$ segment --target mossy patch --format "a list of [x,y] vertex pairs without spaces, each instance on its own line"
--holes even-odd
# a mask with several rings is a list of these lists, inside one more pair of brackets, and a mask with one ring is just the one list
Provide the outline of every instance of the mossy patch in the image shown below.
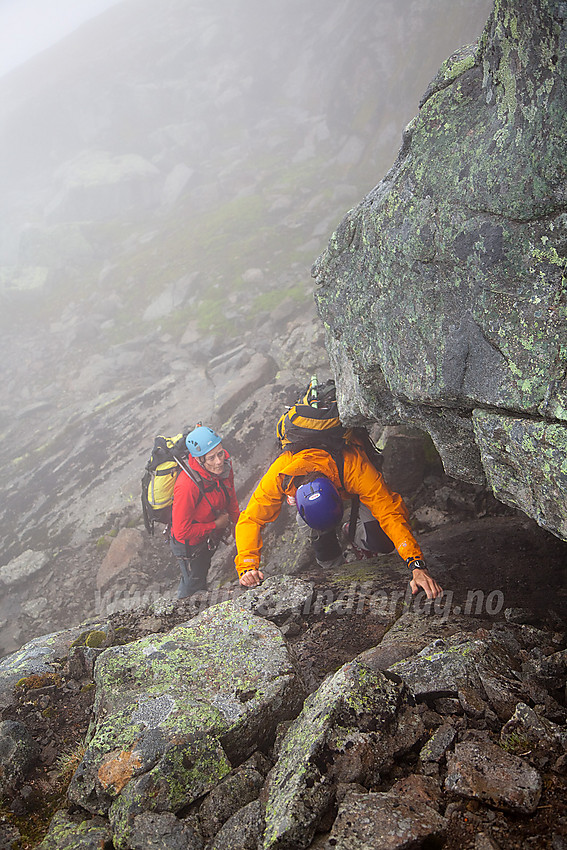
[[58,673],[52,672],[46,672],[39,674],[34,674],[24,677],[17,681],[14,687],[17,691],[24,692],[54,685],[58,687],[61,683],[61,677]]

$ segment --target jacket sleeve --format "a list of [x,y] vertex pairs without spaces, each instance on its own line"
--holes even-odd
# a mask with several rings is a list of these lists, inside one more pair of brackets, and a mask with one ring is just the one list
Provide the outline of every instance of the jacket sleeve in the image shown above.
[[423,557],[421,549],[412,533],[409,520],[409,513],[401,496],[388,488],[380,472],[359,451],[345,452],[344,476],[346,489],[350,493],[359,495],[362,503],[366,505],[393,543],[403,560]]
[[284,494],[279,473],[287,461],[285,455],[281,455],[273,463],[260,481],[251,497],[246,509],[241,512],[235,531],[237,553],[235,564],[239,576],[246,570],[259,568],[262,543],[261,533],[264,526],[278,517],[284,498]]
[[199,499],[199,490],[197,484],[191,480],[186,474],[180,473],[177,478],[174,489],[174,497],[172,509],[172,534],[177,541],[184,542],[188,540],[192,543],[199,542],[215,529],[215,522],[213,517],[208,521],[196,521],[196,510]]

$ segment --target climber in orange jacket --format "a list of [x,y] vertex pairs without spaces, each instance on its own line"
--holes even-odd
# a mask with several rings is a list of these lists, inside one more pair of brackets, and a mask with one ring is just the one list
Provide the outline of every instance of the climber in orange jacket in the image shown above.
[[342,502],[358,495],[360,499],[360,513],[353,548],[367,556],[397,550],[412,573],[410,583],[414,594],[423,589],[429,599],[442,595],[442,588],[427,571],[421,550],[410,529],[408,512],[401,496],[389,490],[382,476],[370,462],[363,451],[354,445],[346,445],[343,452],[344,464],[341,476],[334,458],[321,448],[307,448],[295,453],[285,451],[274,461],[257,486],[245,510],[241,512],[235,531],[237,548],[235,563],[241,586],[252,587],[258,586],[264,577],[260,569],[261,537],[263,527],[277,518],[284,500],[297,505],[300,523],[311,527],[311,537],[317,561],[323,566],[333,566],[344,561],[336,532],[342,518]]

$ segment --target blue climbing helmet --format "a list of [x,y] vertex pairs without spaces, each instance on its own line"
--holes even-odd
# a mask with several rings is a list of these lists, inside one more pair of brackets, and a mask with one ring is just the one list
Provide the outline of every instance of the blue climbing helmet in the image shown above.
[[222,439],[219,435],[210,428],[205,426],[200,425],[187,434],[186,440],[186,445],[191,456],[197,458],[205,455],[221,443]]
[[296,503],[298,512],[307,525],[318,531],[326,531],[335,527],[341,520],[343,513],[343,502],[335,486],[327,477],[321,476],[298,487],[296,493]]

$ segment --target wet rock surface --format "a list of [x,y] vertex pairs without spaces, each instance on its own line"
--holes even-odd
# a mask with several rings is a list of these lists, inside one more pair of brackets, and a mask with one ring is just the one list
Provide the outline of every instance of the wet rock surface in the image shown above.
[[388,769],[394,753],[409,749],[422,732],[419,722],[408,723],[408,693],[381,674],[352,661],[324,682],[306,702],[300,715],[287,731],[279,748],[277,764],[268,779],[264,848],[281,848],[308,847],[324,814],[333,804],[336,784],[340,782],[372,784],[379,781],[381,771]]
[[530,813],[536,810],[542,792],[542,776],[523,759],[503,751],[497,746],[484,741],[480,743],[464,741],[458,744],[448,758],[445,786],[447,790],[462,796],[481,800],[501,809]]
[[[0,483],[0,564],[12,575],[15,559],[27,550],[45,553],[51,562],[0,597],[0,654],[7,654],[38,634],[87,619],[94,599],[92,581],[113,538],[125,525],[139,526],[139,482],[156,433],[173,434],[201,419],[221,430],[235,462],[237,489],[244,500],[275,450],[274,426],[283,406],[292,404],[312,374],[328,368],[323,329],[315,313],[309,269],[336,221],[395,156],[400,123],[398,102],[375,103],[386,77],[415,104],[425,83],[457,39],[482,28],[491,0],[440,0],[408,16],[400,12],[395,44],[383,18],[361,0],[349,0],[325,28],[329,51],[316,48],[312,35],[329,13],[325,0],[315,0],[308,6],[258,8],[248,0],[192,9],[168,0],[166,10],[148,12],[144,0],[109,10],[61,45],[1,79],[0,117],[5,137],[0,249],[1,347],[5,394],[0,409],[0,463],[6,472]],[[429,58],[400,77],[396,69],[400,50],[408,67],[418,42]],[[441,6],[449,8],[453,26],[446,32]],[[431,39],[423,39],[417,19],[430,27]],[[124,137],[116,152],[109,133]],[[297,64],[287,61],[291,52],[302,56]],[[101,48],[112,58],[100,66]],[[374,63],[378,43],[384,64]],[[140,586],[155,579],[150,569]]]
[[446,833],[447,821],[426,804],[415,802],[407,804],[396,795],[384,793],[357,794],[352,792],[342,803],[326,846],[330,850],[335,847],[355,847],[359,850],[372,850],[377,847],[393,850],[402,850],[412,844],[416,846],[442,844]]
[[[567,713],[564,688],[548,690],[534,676],[533,660],[565,655],[567,630],[509,622],[504,618],[429,613],[417,599],[406,601],[391,614],[389,630],[376,637],[376,607],[355,597],[350,611],[327,613],[316,605],[318,593],[328,600],[331,587],[313,573],[307,580],[279,577],[266,581],[265,596],[268,600],[277,588],[281,608],[295,607],[299,598],[313,595],[312,604],[301,608],[299,633],[286,638],[274,623],[234,601],[198,600],[174,602],[167,613],[160,602],[140,610],[114,613],[100,628],[85,631],[51,657],[42,675],[25,676],[3,710],[3,720],[24,724],[39,754],[5,796],[11,813],[3,826],[27,835],[33,823],[45,850],[75,846],[88,848],[100,841],[125,850],[158,846],[161,834],[179,848],[268,848],[397,847],[444,840],[447,850],[476,850],[495,846],[505,850],[522,850],[537,838],[540,847],[552,850],[567,838]],[[269,725],[260,723],[260,713],[251,712],[250,735],[222,731],[246,670],[230,673],[230,652],[221,648],[218,618],[232,624],[234,657],[256,669],[253,634],[259,629],[261,653],[268,635],[293,662],[294,675],[312,683],[305,703],[277,697]],[[498,678],[504,657],[524,697],[505,720],[497,714],[497,694],[449,659],[449,679],[464,670],[455,690],[411,690],[412,664],[423,663],[423,650],[438,644],[442,651],[452,642],[465,657],[482,643],[484,669]],[[215,778],[188,795],[186,780],[180,797],[166,789],[182,766],[175,755],[183,745],[182,723],[193,726],[208,710],[200,701],[207,690],[212,707],[225,756],[211,745],[224,766]],[[183,706],[170,672],[184,642],[199,679],[178,673],[183,686]],[[386,669],[373,669],[387,645],[399,641],[408,657]],[[321,624],[337,633],[352,633],[343,661],[322,633]],[[222,650],[224,676],[215,680],[205,647],[209,639]],[[130,658],[129,674],[109,678],[109,665]],[[172,701],[179,705],[178,732],[170,739]],[[305,652],[307,646],[318,653],[318,677]],[[88,657],[94,652],[94,664],[77,664],[77,654]],[[90,774],[98,791],[83,795]],[[61,756],[68,753],[71,767],[62,775]],[[60,811],[48,830],[50,806]],[[24,847],[39,844],[26,836]],[[355,634],[363,652],[354,651]],[[161,631],[147,633],[150,623]],[[263,662],[261,680],[269,674]]]
[[429,431],[449,473],[466,481],[488,482],[498,499],[521,509],[562,539],[567,539],[564,504],[567,439],[565,392],[565,314],[554,306],[565,301],[564,181],[567,89],[564,42],[567,23],[562,0],[507,0],[497,3],[479,42],[450,56],[421,100],[421,110],[406,129],[397,161],[381,182],[343,219],[314,268],[317,304],[328,329],[327,346],[338,383],[343,419],[403,422]]
[[[173,319],[180,306],[199,307],[202,289],[191,294],[192,274],[162,286],[139,307],[145,322],[164,322],[115,344],[123,331],[115,317],[132,309],[120,301],[139,292],[133,276],[127,296],[115,294],[112,266],[96,282],[106,296],[86,321],[70,303],[44,333],[43,345],[16,346],[5,362],[14,367],[9,389],[17,394],[19,358],[28,378],[26,403],[1,412],[12,469],[14,442],[33,465],[34,481],[14,474],[2,526],[6,581],[0,611],[3,658],[0,667],[2,721],[27,747],[4,789],[0,842],[21,847],[135,850],[163,845],[194,850],[407,846],[445,842],[446,850],[557,850],[567,844],[565,545],[516,512],[519,505],[561,533],[562,381],[544,372],[522,384],[525,342],[537,336],[529,361],[547,369],[562,335],[556,304],[547,320],[536,314],[536,298],[548,304],[549,292],[496,292],[480,282],[481,299],[462,308],[448,297],[453,325],[446,334],[441,311],[431,309],[438,285],[413,302],[418,319],[433,313],[450,348],[434,346],[398,313],[402,298],[384,308],[384,335],[365,332],[380,311],[382,288],[359,300],[363,320],[349,336],[350,354],[372,369],[358,373],[342,358],[336,338],[328,345],[346,416],[412,424],[430,431],[451,472],[476,483],[462,484],[444,474],[429,445],[408,431],[392,432],[384,470],[406,498],[430,568],[447,591],[435,605],[407,592],[407,571],[396,556],[348,563],[329,574],[316,568],[285,510],[265,535],[266,583],[247,595],[236,584],[230,544],[218,549],[208,591],[183,602],[175,599],[177,577],[165,539],[144,537],[137,505],[140,477],[154,432],[173,432],[201,417],[220,429],[235,463],[239,492],[244,500],[275,453],[273,425],[315,372],[327,368],[322,327],[300,298],[257,313],[251,329],[238,310],[253,310],[255,289],[267,276],[255,261],[243,272],[238,309],[230,298],[210,304],[238,327],[239,337],[203,336],[194,320]],[[413,126],[391,180],[404,169],[408,152],[425,160],[421,202],[397,220],[382,230],[401,263],[409,250],[412,274],[428,282],[436,262],[445,273],[456,254],[463,292],[477,273],[502,269],[506,245],[539,247],[501,279],[527,282],[526,274],[557,283],[560,228],[543,243],[549,221],[555,223],[554,160],[544,209],[525,215],[524,200],[534,197],[511,174],[507,188],[477,171],[490,158],[484,152],[458,180],[481,190],[482,211],[471,215],[457,204],[439,221],[428,181],[453,174],[441,153],[434,162]],[[487,102],[502,140],[510,125],[515,57],[485,45],[452,56],[426,95],[422,116],[433,133],[443,127],[455,89],[462,104]],[[527,27],[518,27],[509,2],[500,3],[491,24],[494,45],[505,46],[554,12],[554,37],[565,28],[562,4],[541,2]],[[405,354],[382,387],[370,339],[392,352],[393,313],[400,318]],[[559,52],[531,93],[547,104],[551,80],[562,82]],[[104,173],[132,168],[151,185],[155,171],[138,161],[111,161],[104,155]],[[353,254],[368,233],[350,225],[339,232],[342,254]],[[170,204],[192,175],[172,168],[164,197]],[[156,251],[150,227],[126,261],[138,263]],[[106,184],[103,197],[110,208],[128,208],[133,197]],[[519,67],[552,44],[546,35],[518,54]],[[272,289],[291,287],[303,264],[274,275]],[[52,214],[68,216],[79,199],[68,192]],[[530,317],[525,335],[509,332],[515,315]],[[343,139],[345,161],[358,156],[359,139]],[[208,184],[194,197],[219,199],[218,185]],[[61,362],[61,351],[82,353],[70,369]],[[494,491],[512,507],[496,503],[483,484],[486,472]],[[494,128],[480,124],[481,142],[494,142]],[[291,197],[278,196],[273,208],[293,208]],[[502,386],[515,397],[500,412]],[[352,284],[365,279],[367,268],[357,265]],[[529,469],[536,447],[543,459],[537,470]],[[263,688],[272,695],[263,709],[257,698]],[[508,221],[510,192],[519,218]],[[407,294],[407,275],[393,271]],[[58,393],[43,392],[54,375]],[[425,352],[439,368],[427,372]],[[508,309],[516,295],[523,311]],[[488,88],[481,92],[481,60]],[[319,244],[314,231],[306,253]],[[71,227],[50,236],[73,236]],[[357,197],[344,185],[342,199]],[[415,388],[427,394],[421,407]]]
[[259,740],[270,739],[279,720],[294,715],[303,698],[303,688],[279,630],[267,621],[246,612],[231,601],[208,609],[194,619],[161,637],[151,636],[123,647],[107,649],[97,661],[95,677],[94,731],[80,767],[69,788],[70,801],[94,813],[109,813],[117,847],[129,847],[132,818],[145,811],[179,811],[207,792],[257,748]]

